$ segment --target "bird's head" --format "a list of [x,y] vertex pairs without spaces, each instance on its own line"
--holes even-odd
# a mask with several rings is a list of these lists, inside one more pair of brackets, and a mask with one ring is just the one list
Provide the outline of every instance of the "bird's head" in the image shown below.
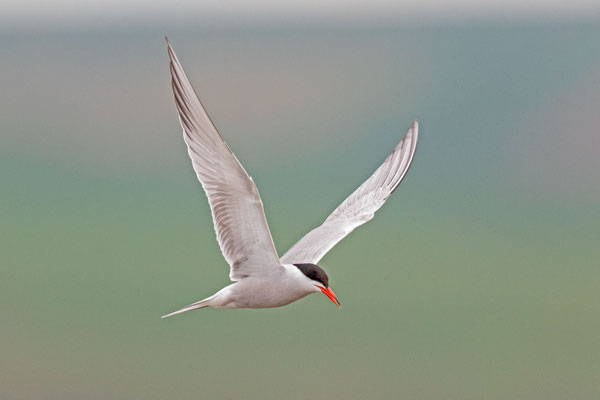
[[311,283],[314,287],[314,291],[320,291],[324,294],[333,302],[341,309],[341,305],[337,299],[337,298],[329,286],[329,279],[327,275],[323,269],[316,265],[308,263],[302,264],[294,264],[307,278],[311,280]]

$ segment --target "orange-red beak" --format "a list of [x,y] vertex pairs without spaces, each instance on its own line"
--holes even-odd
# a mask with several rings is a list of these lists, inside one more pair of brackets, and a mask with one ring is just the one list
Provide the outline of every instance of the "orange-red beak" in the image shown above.
[[333,302],[339,307],[337,308],[341,308],[341,305],[337,299],[337,298],[333,292],[330,288],[326,288],[316,285],[314,285],[318,288]]

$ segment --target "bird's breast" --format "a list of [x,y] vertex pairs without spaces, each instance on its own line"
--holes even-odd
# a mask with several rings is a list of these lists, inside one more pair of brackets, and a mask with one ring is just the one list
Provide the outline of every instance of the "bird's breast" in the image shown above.
[[242,280],[235,284],[232,290],[232,296],[238,308],[268,308],[284,306],[302,298],[311,293],[304,288],[297,282],[292,279],[285,279],[281,277],[264,278],[262,279],[250,277]]

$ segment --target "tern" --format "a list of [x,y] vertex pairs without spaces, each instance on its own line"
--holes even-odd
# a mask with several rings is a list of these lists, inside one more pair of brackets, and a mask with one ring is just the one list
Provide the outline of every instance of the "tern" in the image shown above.
[[263,205],[256,185],[218,132],[194,90],[167,38],[170,63],[171,82],[184,140],[192,165],[209,201],[218,243],[222,253],[230,267],[229,279],[234,282],[211,296],[163,316],[163,318],[188,311],[206,307],[221,308],[270,308],[284,306],[315,292],[322,292],[340,308],[340,303],[329,285],[328,275],[317,264],[330,249],[359,226],[369,221],[402,181],[411,164],[416,148],[418,133],[417,120],[379,168],[332,212],[323,224],[309,232],[280,258],[276,251],[264,212]]

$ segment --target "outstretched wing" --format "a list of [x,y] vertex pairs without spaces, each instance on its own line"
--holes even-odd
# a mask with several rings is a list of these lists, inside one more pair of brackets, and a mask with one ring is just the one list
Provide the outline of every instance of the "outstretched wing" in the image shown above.
[[280,264],[264,213],[263,206],[259,193],[254,183],[218,132],[197,96],[170,44],[167,40],[174,97],[184,138],[193,167],[209,201],[218,242],[222,252],[230,267],[230,279],[236,281],[248,276],[266,273],[265,268],[269,269]]
[[411,164],[416,148],[418,133],[418,123],[416,120],[411,128],[377,170],[355,191],[342,203],[338,206],[322,225],[312,230],[286,252],[280,261],[285,264],[298,263],[317,263],[332,247],[349,234],[357,227],[367,222],[373,218],[375,212],[380,208],[401,182]]

